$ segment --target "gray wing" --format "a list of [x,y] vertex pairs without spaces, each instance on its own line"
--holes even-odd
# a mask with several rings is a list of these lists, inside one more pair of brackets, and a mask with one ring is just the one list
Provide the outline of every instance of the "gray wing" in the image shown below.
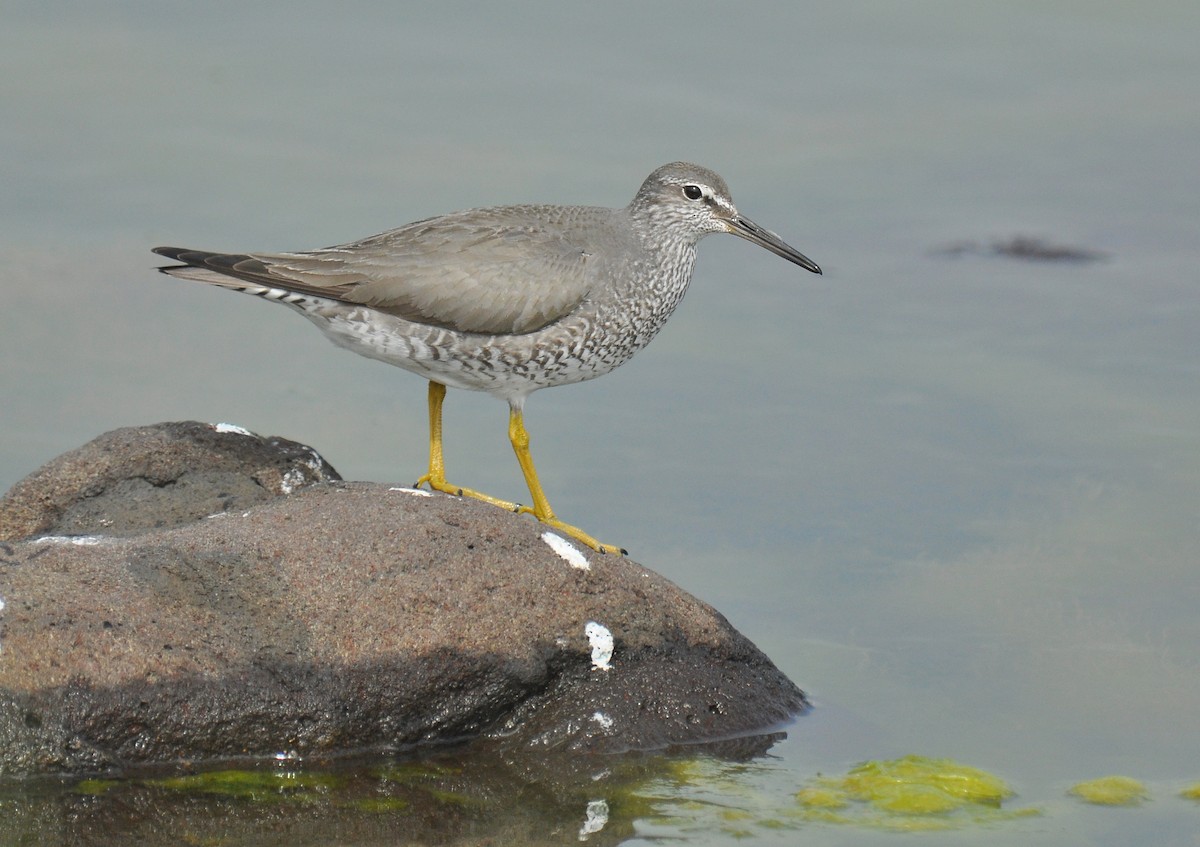
[[319,250],[291,253],[216,254],[160,247],[155,251],[192,266],[250,282],[367,306],[411,320],[479,334],[531,332],[570,313],[591,291],[599,268],[597,240],[611,230],[611,210],[585,207],[516,206],[465,211],[417,222],[355,242]]

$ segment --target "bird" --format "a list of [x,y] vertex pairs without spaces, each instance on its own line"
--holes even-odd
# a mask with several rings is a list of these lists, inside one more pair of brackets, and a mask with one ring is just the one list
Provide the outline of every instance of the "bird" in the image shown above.
[[[346,244],[299,252],[220,253],[173,247],[153,247],[153,252],[179,263],[158,268],[163,274],[247,293],[286,305],[306,316],[337,346],[415,373],[428,380],[429,465],[415,486],[483,501],[511,511],[527,514],[598,552],[625,555],[623,547],[604,543],[556,516],[538,479],[524,422],[524,402],[536,390],[584,381],[607,374],[645,347],[662,328],[690,286],[698,240],[714,232],[736,235],[818,275],[823,272],[815,262],[739,212],[725,181],[715,171],[685,162],[672,162],[651,172],[625,208],[528,204],[471,209],[425,219]],[[509,404],[509,436],[533,504],[524,506],[447,482],[442,439],[442,409],[447,387],[485,392]]]

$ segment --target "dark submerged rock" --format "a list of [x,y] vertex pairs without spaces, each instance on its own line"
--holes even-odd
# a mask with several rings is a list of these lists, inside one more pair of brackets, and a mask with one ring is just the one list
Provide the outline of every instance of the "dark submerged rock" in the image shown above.
[[1055,243],[1036,236],[1018,235],[1010,238],[993,240],[989,245],[970,240],[957,241],[934,249],[932,254],[947,257],[960,257],[966,255],[979,255],[1018,259],[1026,261],[1079,263],[1097,262],[1109,258],[1106,253],[1088,248]]
[[[136,459],[138,441],[151,451],[186,457],[193,446],[227,481],[267,473],[255,447],[239,472],[220,440],[257,441],[249,436],[213,432],[201,424],[170,424],[113,432],[89,444],[122,444],[123,464],[60,458],[15,487],[18,518],[5,525],[68,526],[85,537],[46,536],[0,545],[0,776],[109,770],[162,762],[327,755],[366,750],[399,750],[479,736],[512,750],[600,752],[659,748],[764,732],[804,709],[804,695],[716,611],[629,559],[580,550],[566,557],[544,540],[545,526],[475,501],[367,483],[324,482],[248,507],[244,498],[205,495],[188,508],[169,507],[161,529],[152,513],[108,512],[95,501],[84,511],[64,492],[120,492],[120,472],[108,470],[92,485],[75,467],[134,468],[139,477],[184,479],[186,460]],[[616,647],[607,671],[584,629],[593,621],[610,631]],[[233,507],[201,520],[198,504]],[[272,480],[290,468],[268,462]],[[30,479],[49,480],[43,497]],[[58,513],[57,523],[28,515]],[[320,461],[321,477],[337,475]]]

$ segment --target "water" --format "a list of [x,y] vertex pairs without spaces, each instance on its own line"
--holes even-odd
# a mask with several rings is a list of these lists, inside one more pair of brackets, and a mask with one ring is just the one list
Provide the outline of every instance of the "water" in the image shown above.
[[[0,312],[0,489],[62,452],[116,426],[175,419],[226,420],[314,444],[348,478],[412,482],[425,460],[424,384],[410,375],[339,352],[288,309],[155,276],[149,247],[165,242],[212,249],[291,249],[338,243],[421,217],[473,205],[529,201],[624,204],[653,166],[681,157],[718,169],[744,211],[822,264],[818,279],[731,237],[703,241],[692,291],[658,341],[607,379],[534,395],[526,414],[543,481],[557,512],[716,605],[817,701],[750,781],[783,798],[814,774],[908,753],[949,757],[1003,775],[1043,816],[959,833],[986,843],[1194,843],[1197,808],[1174,794],[1200,775],[1200,677],[1198,295],[1199,10],[1190,3],[1057,4],[862,3],[826,9],[787,5],[434,6],[410,12],[384,4],[177,7],[167,4],[7,4],[0,40],[1,93]],[[446,404],[450,477],[502,497],[523,497],[500,403],[454,391]],[[1154,800],[1137,810],[1095,810],[1063,796],[1069,784],[1114,772],[1146,780]],[[1021,235],[1105,253],[1097,262],[1036,262],[986,255],[987,244]],[[811,825],[803,837],[824,843],[862,843],[866,832]],[[733,834],[677,827],[685,843],[732,844]],[[757,828],[759,843],[794,843],[797,834]],[[967,239],[981,250],[954,257],[937,251]],[[572,841],[585,818],[582,804],[563,830]]]

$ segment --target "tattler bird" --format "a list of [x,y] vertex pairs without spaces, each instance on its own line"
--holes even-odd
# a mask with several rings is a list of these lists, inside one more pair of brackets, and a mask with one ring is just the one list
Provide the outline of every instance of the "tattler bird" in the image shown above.
[[[524,401],[536,390],[596,378],[626,362],[659,332],[686,292],[694,268],[696,242],[710,233],[732,233],[815,273],[822,273],[817,264],[737,211],[725,181],[711,169],[677,161],[652,171],[625,208],[548,205],[521,205],[474,209],[421,220],[352,243],[302,252],[229,254],[170,247],[154,247],[154,252],[181,263],[160,268],[167,275],[221,286],[283,303],[304,314],[338,346],[407,369],[429,380],[430,455],[428,472],[415,483],[445,493],[472,497],[513,511],[526,513],[601,552],[624,553],[621,548],[601,542],[555,515],[538,480],[523,419]],[[442,443],[442,407],[447,387],[486,392],[509,403],[509,436],[532,499],[529,508],[447,482]]]

